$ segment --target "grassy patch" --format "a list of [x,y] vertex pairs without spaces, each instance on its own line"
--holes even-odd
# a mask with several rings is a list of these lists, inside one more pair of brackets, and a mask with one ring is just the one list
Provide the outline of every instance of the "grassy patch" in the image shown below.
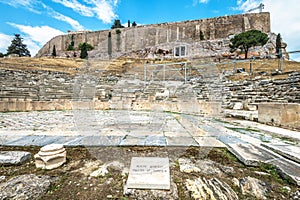
[[266,173],[270,174],[270,175],[273,180],[282,184],[288,184],[291,182],[287,179],[284,179],[280,174],[277,168],[273,165],[272,164],[260,163],[259,168],[262,172],[266,172]]
[[231,123],[217,118],[213,118],[214,121],[222,123],[229,124],[231,125]]
[[257,132],[257,133],[261,131],[254,129],[253,129],[249,127],[248,128],[236,127],[231,127],[225,126],[225,128],[235,131],[240,133],[245,134],[244,130],[245,131],[252,132]]
[[297,144],[297,142],[292,138],[284,136],[280,137],[277,137],[277,138],[282,140],[288,143],[289,144]]

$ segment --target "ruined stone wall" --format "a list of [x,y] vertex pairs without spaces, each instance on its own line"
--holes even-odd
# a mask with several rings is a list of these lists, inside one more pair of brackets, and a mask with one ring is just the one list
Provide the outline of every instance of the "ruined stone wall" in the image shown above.
[[299,122],[300,120],[300,104],[296,104],[295,102],[294,104],[288,103],[290,104],[284,103],[263,103],[258,105],[258,112],[259,116],[258,121],[262,123],[269,123],[281,125],[287,125]]
[[[91,32],[84,32],[73,34],[74,36],[75,47],[77,47],[79,43],[88,42],[96,49],[88,55],[95,57],[108,57],[108,33],[111,32],[112,56],[115,57],[123,53],[135,51],[143,49],[147,47],[158,47],[163,46],[168,49],[170,49],[179,44],[193,44],[200,41],[200,32],[203,32],[205,40],[215,40],[229,37],[231,35],[254,29],[260,30],[266,33],[270,33],[270,14],[266,12],[262,13],[253,13],[205,19],[180,22],[156,24],[150,25],[126,28],[120,29],[121,33],[117,34],[116,30],[107,30]],[[38,52],[37,57],[48,55],[52,53],[52,49],[55,44],[57,52],[63,52],[71,42],[72,33],[69,34],[55,37],[45,44],[43,48]]]

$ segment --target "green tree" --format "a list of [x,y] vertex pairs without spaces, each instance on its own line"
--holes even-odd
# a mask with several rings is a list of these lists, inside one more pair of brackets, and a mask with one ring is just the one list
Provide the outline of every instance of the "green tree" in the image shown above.
[[121,25],[121,21],[119,20],[115,20],[113,25],[112,25],[111,29],[119,28],[123,28],[125,27]]
[[282,48],[281,50],[282,42],[281,44],[282,40],[280,33],[279,33],[276,38],[276,55],[279,59],[280,58],[282,57],[282,50],[281,52]]
[[74,46],[75,44],[74,39],[74,35],[71,35],[71,43],[68,45],[67,50],[67,51],[71,51],[75,50]]
[[240,49],[245,52],[245,59],[247,59],[249,48],[256,46],[262,46],[266,44],[268,40],[268,38],[267,34],[262,32],[258,30],[252,30],[244,32],[243,32],[234,36],[230,41],[231,42],[230,47],[232,53],[238,49]]
[[203,32],[201,30],[200,33],[200,40],[204,40],[205,39],[204,36]]
[[137,25],[135,21],[132,23],[133,28],[134,27],[138,26]]
[[52,51],[52,56],[55,57],[57,56],[56,52],[56,48],[54,44]]
[[118,28],[116,31],[116,34],[121,34],[121,32]]
[[90,51],[94,49],[94,48],[91,44],[87,43],[80,43],[78,46],[78,50],[79,48],[81,51],[83,44],[85,44],[87,51]]
[[82,59],[86,59],[88,56],[87,50],[86,43],[83,43],[81,47],[80,58]]
[[19,35],[21,34],[15,34],[14,33],[15,37],[11,42],[11,44],[8,48],[7,51],[7,55],[11,54],[15,54],[19,55],[19,57],[25,56],[29,56],[29,57],[31,56],[26,44],[23,44],[23,38]]
[[5,55],[4,54],[0,52],[0,58],[4,57]]

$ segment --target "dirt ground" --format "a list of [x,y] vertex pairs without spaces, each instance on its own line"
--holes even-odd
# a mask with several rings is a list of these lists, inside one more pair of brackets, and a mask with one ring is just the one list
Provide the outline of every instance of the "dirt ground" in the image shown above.
[[[225,166],[234,168],[234,174],[224,174],[218,178],[232,187],[241,199],[256,199],[247,195],[243,195],[241,189],[233,185],[232,178],[241,179],[248,176],[254,177],[265,182],[270,185],[272,191],[268,195],[268,199],[283,199],[289,196],[289,191],[283,189],[284,185],[290,187],[292,192],[299,190],[300,188],[281,177],[274,167],[264,164],[258,167],[247,167],[240,162],[226,149],[220,148],[207,149],[198,147],[183,148],[143,147],[107,147],[97,148],[75,147],[67,147],[67,163],[57,169],[49,170],[36,169],[33,159],[18,166],[0,166],[0,174],[8,179],[18,175],[28,174],[45,175],[51,176],[56,180],[52,183],[50,188],[47,192],[41,199],[101,199],[115,199],[128,200],[132,198],[123,195],[123,188],[129,174],[122,175],[121,171],[114,168],[108,168],[109,173],[104,176],[92,177],[86,176],[81,169],[89,162],[98,160],[103,163],[116,160],[122,162],[129,168],[131,157],[135,156],[164,157],[168,156],[170,160],[170,170],[171,176],[177,186],[179,195],[179,199],[192,199],[185,185],[185,179],[195,179],[202,176],[212,179],[213,175],[205,175],[197,173],[186,173],[180,172],[177,160],[180,157],[186,157],[194,160],[205,159],[209,159]],[[33,156],[40,149],[36,147],[0,147],[0,151],[13,150],[19,150],[31,152]]]

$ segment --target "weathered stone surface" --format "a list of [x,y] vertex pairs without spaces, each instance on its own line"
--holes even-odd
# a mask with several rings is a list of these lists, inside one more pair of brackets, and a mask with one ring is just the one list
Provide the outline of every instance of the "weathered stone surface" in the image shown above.
[[282,144],[263,144],[261,145],[287,158],[298,163],[300,163],[300,156],[299,151],[300,153],[300,147],[292,145],[289,145],[285,143],[280,143]]
[[0,165],[17,165],[22,163],[31,158],[31,153],[22,151],[0,151]]
[[234,172],[234,169],[231,167],[224,166],[211,160],[197,160],[195,163],[191,160],[187,158],[179,158],[178,161],[180,169],[181,172],[190,173],[195,172],[206,175],[221,175],[222,173],[231,174]]
[[112,161],[114,162],[105,163],[104,165],[97,167],[99,168],[88,175],[92,177],[104,176],[108,173],[110,169],[113,169],[118,171],[123,172],[123,171],[125,168],[124,164],[117,161]]
[[290,199],[293,200],[299,200],[300,198],[300,190],[293,192],[290,194]]
[[241,102],[237,102],[236,104],[235,102],[233,109],[236,110],[242,110],[243,108],[243,104]]
[[66,162],[66,152],[62,144],[51,144],[43,147],[40,150],[34,157],[35,159],[35,163],[37,168],[48,169],[52,169],[56,168],[60,166]]
[[47,191],[50,186],[50,177],[48,176],[38,176],[31,174],[26,174],[28,175],[23,175],[17,176],[3,183],[0,183],[0,199],[38,199]]
[[276,158],[276,156],[271,154],[267,152],[261,148],[248,143],[236,143],[232,142],[227,144],[228,146],[229,151],[230,151],[242,162],[246,165],[251,166],[256,166],[260,165],[258,164],[262,162],[268,163],[267,162]]
[[[55,45],[57,50],[57,55],[65,55],[64,51],[66,47],[65,43],[71,43],[71,34],[76,46],[84,40],[96,48],[89,53],[89,57],[96,57],[109,58],[107,46],[108,42],[107,34],[111,31],[112,55],[114,57],[119,56],[125,53],[140,50],[142,55],[146,56],[155,54],[154,56],[172,51],[174,46],[178,45],[178,41],[185,43],[198,43],[197,46],[189,47],[189,55],[197,55],[205,53],[200,51],[200,47],[205,48],[208,50],[213,49],[216,51],[208,51],[212,53],[218,51],[220,54],[225,51],[224,46],[228,45],[229,41],[223,42],[221,39],[237,33],[252,29],[263,30],[263,32],[270,33],[270,14],[265,12],[263,13],[251,13],[240,15],[236,15],[213,18],[170,23],[123,28],[120,35],[116,34],[115,31],[108,30],[93,32],[87,31],[75,32],[71,32],[67,35],[58,36],[50,40],[38,53],[38,57],[51,54],[52,49],[48,47]],[[220,41],[212,44],[210,41],[200,41],[199,32],[203,32],[206,40],[214,40],[219,39]]]
[[294,103],[262,103],[264,104],[259,104],[258,109],[258,115],[259,113],[258,121],[262,123],[272,123],[282,125],[288,125],[294,123],[299,123],[300,119],[300,104]]
[[181,173],[182,172],[188,173],[195,172],[200,172],[201,170],[197,167],[196,166],[190,159],[184,158],[179,158],[178,161]]
[[227,200],[237,200],[238,198],[237,194],[234,191],[227,183],[223,182],[216,178],[211,179],[207,179],[203,177],[204,178],[198,178],[194,180],[187,179],[186,184],[187,189],[191,192],[191,194],[192,198],[198,200],[210,200],[214,199]]
[[171,180],[170,186],[170,190],[153,190],[155,189],[150,190],[132,189],[128,189],[125,184],[124,191],[124,195],[125,195],[133,199],[140,200],[151,200],[155,199],[166,200],[175,200],[179,199],[177,187],[175,183]]
[[7,178],[5,176],[0,176],[0,182],[2,182]]
[[262,181],[252,177],[247,176],[249,177],[246,177],[241,180],[240,181],[240,186],[243,194],[249,194],[259,199],[267,199],[267,195],[271,190],[270,191],[271,187],[268,184]]

